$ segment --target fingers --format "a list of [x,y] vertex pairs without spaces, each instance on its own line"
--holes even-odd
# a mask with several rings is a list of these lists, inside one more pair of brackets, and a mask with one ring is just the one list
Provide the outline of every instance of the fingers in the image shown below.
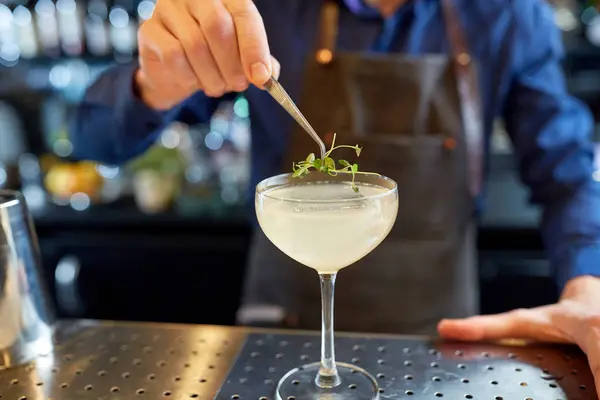
[[217,97],[222,96],[225,92],[227,88],[219,68],[200,26],[185,7],[185,4],[168,1],[164,3],[164,8],[159,15],[159,19],[170,33],[179,41],[187,59],[206,94],[210,96]]
[[438,326],[439,335],[448,339],[469,341],[492,340],[514,338],[556,342],[567,342],[568,340],[563,333],[557,330],[553,321],[558,305],[553,305],[531,309],[521,309],[495,315],[479,316],[458,320],[442,320]]
[[[169,92],[164,94],[164,99],[175,98],[181,98],[187,96],[200,88],[200,84],[192,67],[189,63],[184,50],[179,41],[173,36],[169,34],[165,34],[165,30],[160,26],[156,24],[144,24],[140,27],[139,36],[139,40],[140,66],[145,83],[153,89],[159,89],[164,92]],[[163,69],[168,69],[170,72],[171,85],[166,85],[166,90],[160,84],[164,78],[160,74]],[[167,104],[155,105],[161,108],[166,108]]]
[[577,343],[586,354],[589,362],[590,368],[593,374],[598,395],[600,399],[600,318],[594,317],[585,324],[585,332],[580,332],[583,334],[578,338]]
[[262,19],[252,0],[224,0],[223,3],[232,16],[235,25],[241,62],[244,71],[249,80],[256,85],[261,86],[271,77],[272,71],[270,52],[266,33]]
[[600,399],[600,346],[597,341],[593,349],[587,352],[586,353],[590,367],[594,377],[595,385],[598,397]]
[[198,1],[188,2],[188,9],[197,22],[204,36],[221,75],[222,82],[228,91],[243,91],[249,86],[241,63],[241,59],[235,27],[233,18],[220,0],[204,0]]
[[173,76],[176,76],[179,84],[183,86],[197,85],[198,81],[194,72],[179,41],[173,36],[167,33],[156,25],[144,24],[140,28],[140,52],[144,60],[160,62],[165,64],[172,68]]

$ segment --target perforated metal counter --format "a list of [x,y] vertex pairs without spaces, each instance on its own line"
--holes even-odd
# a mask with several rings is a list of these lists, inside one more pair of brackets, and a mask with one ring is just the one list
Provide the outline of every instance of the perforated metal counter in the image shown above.
[[[61,324],[57,333],[57,345],[53,354],[39,357],[33,364],[0,372],[0,400],[171,399],[272,400],[276,381],[291,368],[318,360],[320,343],[318,334],[209,326],[190,326],[73,321]],[[338,334],[336,347],[338,360],[357,364],[373,374],[379,382],[381,399],[420,399],[555,400],[587,400],[597,399],[591,373],[584,356],[577,348],[539,345],[524,346],[516,342],[508,345],[451,343],[418,338],[385,336]]]

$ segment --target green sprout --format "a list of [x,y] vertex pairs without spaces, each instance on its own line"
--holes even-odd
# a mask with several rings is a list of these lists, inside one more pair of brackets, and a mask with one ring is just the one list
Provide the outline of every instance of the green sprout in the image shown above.
[[293,164],[293,177],[302,177],[308,174],[311,168],[317,171],[325,173],[331,176],[335,176],[341,173],[352,174],[352,179],[351,184],[354,191],[358,193],[359,189],[355,183],[356,174],[360,174],[379,175],[374,173],[359,171],[359,167],[357,163],[351,163],[346,160],[341,159],[336,161],[330,157],[331,153],[337,149],[346,148],[354,150],[359,158],[362,148],[358,145],[353,146],[347,145],[341,145],[335,146],[336,135],[334,134],[331,147],[325,154],[324,159],[317,158],[313,152],[304,160]]

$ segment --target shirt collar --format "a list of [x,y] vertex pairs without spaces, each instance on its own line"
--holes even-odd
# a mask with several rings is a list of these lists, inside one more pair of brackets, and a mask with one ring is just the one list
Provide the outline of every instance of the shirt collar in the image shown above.
[[377,10],[365,4],[363,0],[344,0],[344,2],[351,11],[357,15],[367,17],[377,17],[379,14]]
[[[364,3],[364,0],[343,0],[347,7],[354,13],[359,16],[363,17],[367,17],[371,18],[380,16],[379,12],[375,8],[371,7]],[[430,11],[431,7],[435,0],[419,0],[415,2],[415,11],[418,13],[422,13]]]

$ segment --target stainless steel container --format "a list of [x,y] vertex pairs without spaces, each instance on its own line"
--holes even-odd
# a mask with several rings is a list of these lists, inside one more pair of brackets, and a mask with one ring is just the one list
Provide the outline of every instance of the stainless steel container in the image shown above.
[[0,369],[11,367],[25,363],[40,355],[49,354],[53,349],[53,328],[55,317],[42,274],[39,246],[30,215],[23,197],[16,192],[0,190]]

